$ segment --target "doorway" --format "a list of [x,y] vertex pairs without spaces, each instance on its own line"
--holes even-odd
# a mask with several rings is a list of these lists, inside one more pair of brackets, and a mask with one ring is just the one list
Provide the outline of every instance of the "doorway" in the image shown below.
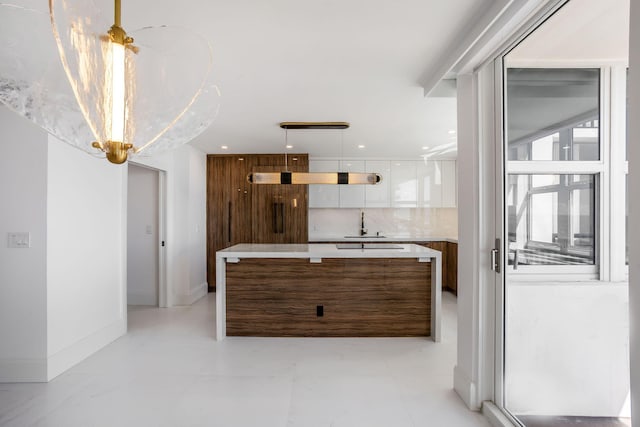
[[127,305],[157,306],[166,306],[163,288],[163,257],[162,251],[164,247],[163,228],[163,221],[162,172],[157,170],[129,163],[128,168],[127,225]]
[[496,399],[514,422],[524,426],[630,426],[629,379],[628,267],[625,236],[626,174],[626,85],[629,1],[570,0],[558,2],[558,8],[495,63],[502,83],[496,98],[503,108],[499,126],[504,135],[500,144],[503,191],[499,204],[504,222],[501,232],[503,269],[499,321],[502,331],[498,348],[502,365],[497,368],[496,389],[502,394]]

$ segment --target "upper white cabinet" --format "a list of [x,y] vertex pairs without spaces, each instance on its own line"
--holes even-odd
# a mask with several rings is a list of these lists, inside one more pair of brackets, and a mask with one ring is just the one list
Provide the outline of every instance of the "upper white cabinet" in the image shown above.
[[309,208],[349,208],[422,207],[436,208],[457,206],[457,184],[456,161],[452,160],[431,161],[365,160],[310,160],[309,172],[356,172],[377,173],[382,176],[382,182],[376,185],[309,185]]
[[391,176],[390,161],[373,161],[367,160],[365,163],[365,172],[370,173],[376,173],[382,176],[382,181],[375,185],[365,185],[365,203],[366,207],[377,207],[379,208],[390,207],[390,186]]
[[443,160],[441,161],[430,161],[418,163],[418,207],[457,207],[457,185],[456,162],[452,160]]
[[[340,196],[340,207],[353,208],[360,208],[365,207],[365,185],[338,185]],[[342,160],[341,165],[340,172],[344,172],[365,173],[365,161],[359,160]]]
[[440,161],[419,162],[417,166],[418,192],[418,207],[440,207],[442,203],[443,184],[442,179],[442,169]]
[[[336,208],[340,207],[340,198],[338,185],[317,184],[310,184],[308,193],[309,195],[309,208]],[[309,172],[339,172],[339,161],[335,160],[314,160],[309,162]]]
[[457,207],[457,177],[456,162],[451,160],[452,161],[441,161],[442,179],[443,184],[442,191],[442,202],[441,207]]
[[399,161],[391,160],[391,207],[417,207],[417,162],[413,161]]

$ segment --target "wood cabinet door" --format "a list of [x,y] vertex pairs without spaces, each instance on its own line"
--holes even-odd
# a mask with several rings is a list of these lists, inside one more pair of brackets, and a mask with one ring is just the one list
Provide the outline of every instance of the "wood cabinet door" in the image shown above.
[[[252,243],[307,243],[308,237],[308,217],[307,213],[308,201],[308,185],[266,185],[253,185],[251,201]],[[284,155],[261,155],[256,157],[252,167],[252,172],[282,172],[285,168]],[[288,170],[295,172],[308,172],[308,155],[292,154],[288,156]]]
[[[273,172],[282,172],[285,168],[284,154],[276,155],[209,155],[207,159],[207,278],[210,290],[214,290],[216,281],[215,266],[215,255],[216,251],[241,243],[307,243],[308,235],[308,222],[307,218],[308,196],[307,185],[251,185],[247,180],[247,174],[254,171]],[[288,156],[288,169],[292,171],[308,172],[308,154],[293,154]]]
[[228,231],[230,235],[228,240],[229,246],[241,243],[251,243],[252,239],[252,226],[251,211],[252,207],[251,203],[253,187],[247,180],[247,176],[251,171],[255,156],[239,155],[237,156],[230,156],[227,158],[229,174],[229,191],[230,193],[228,211]]
[[228,215],[230,198],[230,187],[228,163],[225,157],[212,156],[208,156],[207,161],[207,217],[206,221],[207,227],[207,257],[208,261],[207,278],[210,290],[214,290],[216,284],[215,261],[215,252],[228,246],[229,234],[229,228],[226,219]]
[[457,277],[458,255],[458,247],[457,243],[447,242],[447,256],[446,267],[443,269],[447,271],[448,280],[447,285],[448,289],[457,295]]

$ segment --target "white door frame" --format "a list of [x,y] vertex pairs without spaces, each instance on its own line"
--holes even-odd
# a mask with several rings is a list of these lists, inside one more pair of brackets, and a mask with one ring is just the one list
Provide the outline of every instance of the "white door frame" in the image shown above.
[[[466,268],[469,283],[463,283],[459,291],[459,305],[458,326],[463,330],[469,329],[470,336],[462,336],[459,330],[458,347],[458,363],[454,371],[454,382],[456,390],[471,409],[481,407],[494,426],[511,426],[515,423],[498,408],[504,404],[503,386],[504,310],[504,281],[502,275],[494,275],[494,300],[487,305],[488,286],[480,283],[488,266],[483,264],[485,245],[478,230],[481,222],[472,227],[474,233],[460,236],[460,244],[465,240],[467,254],[461,251],[468,265],[460,265],[459,276]],[[535,28],[540,22],[563,4],[566,0],[525,0],[521,3],[523,12],[535,10],[529,17],[518,12],[503,15],[495,33],[501,33],[502,37],[485,37],[472,52],[458,61],[458,131],[460,148],[481,152],[490,144],[499,149],[495,151],[494,165],[502,165],[502,122],[501,103],[502,77],[498,78],[498,72],[502,73],[501,61],[494,81],[487,87],[479,77],[483,68],[489,63],[493,64]],[[494,173],[502,175],[498,168],[489,169],[487,159],[476,158],[466,166],[474,169],[466,176],[472,180],[468,184],[476,187],[469,195],[477,202],[484,184],[474,184],[479,180]],[[640,354],[640,339],[631,339],[632,418],[640,420],[640,395],[634,388],[640,381],[640,371],[633,362]],[[632,24],[640,19],[640,7],[632,0],[631,11],[630,65],[640,65],[638,50],[639,43],[634,44],[637,27]],[[469,213],[477,212],[481,218],[488,216],[496,219],[495,229],[499,231],[498,220],[504,220],[504,211],[499,219],[495,215],[502,210],[503,202],[496,197],[494,206],[488,203]],[[634,301],[640,301],[640,292],[634,292],[635,286],[630,286],[630,312],[632,320],[640,318],[633,310]],[[495,126],[497,134],[493,140],[482,139],[482,126]],[[488,311],[492,313],[495,323],[495,328],[477,326]],[[485,109],[492,105],[495,113],[491,120],[483,122],[481,111],[483,104]],[[630,250],[632,259],[640,245],[630,234]],[[631,163],[638,158],[635,144],[629,144],[629,159]],[[630,72],[631,87],[635,82],[640,88],[638,66],[635,73]],[[483,371],[483,360],[488,358],[495,363],[490,371]],[[638,216],[631,196],[630,223]],[[630,268],[631,284],[635,283],[632,275],[640,270],[635,262]],[[633,106],[638,104],[638,89],[630,97]],[[630,127],[632,136],[640,134],[639,125]],[[631,195],[638,194],[640,187],[628,188]],[[481,99],[490,91],[494,92],[490,101]],[[492,393],[487,393],[487,381],[493,384]],[[460,358],[460,351],[468,353],[471,357]],[[630,167],[630,181],[634,178],[634,168]],[[504,266],[505,252],[503,247],[501,258]],[[471,248],[476,253],[470,257]]]
[[167,224],[167,173],[165,170],[148,166],[144,164],[133,161],[129,161],[132,165],[154,171],[158,172],[158,238],[157,242],[158,248],[158,307],[169,307],[168,295],[169,295],[167,276],[167,261],[166,246]]
[[158,188],[159,192],[158,196],[158,224],[159,228],[158,239],[158,276],[159,306],[164,308],[169,307],[168,297],[167,266],[166,244],[167,224],[167,173],[163,170],[158,170],[158,179],[159,177]]

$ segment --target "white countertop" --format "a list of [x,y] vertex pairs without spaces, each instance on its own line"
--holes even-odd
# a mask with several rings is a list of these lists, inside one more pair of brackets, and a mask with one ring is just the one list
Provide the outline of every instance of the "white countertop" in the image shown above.
[[457,238],[443,237],[429,237],[401,236],[369,237],[351,236],[347,237],[343,236],[338,236],[324,235],[322,236],[309,236],[308,240],[312,243],[331,242],[372,242],[370,243],[379,242],[419,242],[417,243],[425,242],[444,241],[454,243],[458,243]]
[[[330,258],[418,258],[422,261],[427,261],[431,258],[441,258],[441,252],[414,244],[399,244],[400,249],[338,249],[335,244],[319,243],[317,244],[240,244],[215,252],[218,258],[303,258],[315,259]],[[368,244],[385,243],[376,238],[374,242],[364,242]]]

